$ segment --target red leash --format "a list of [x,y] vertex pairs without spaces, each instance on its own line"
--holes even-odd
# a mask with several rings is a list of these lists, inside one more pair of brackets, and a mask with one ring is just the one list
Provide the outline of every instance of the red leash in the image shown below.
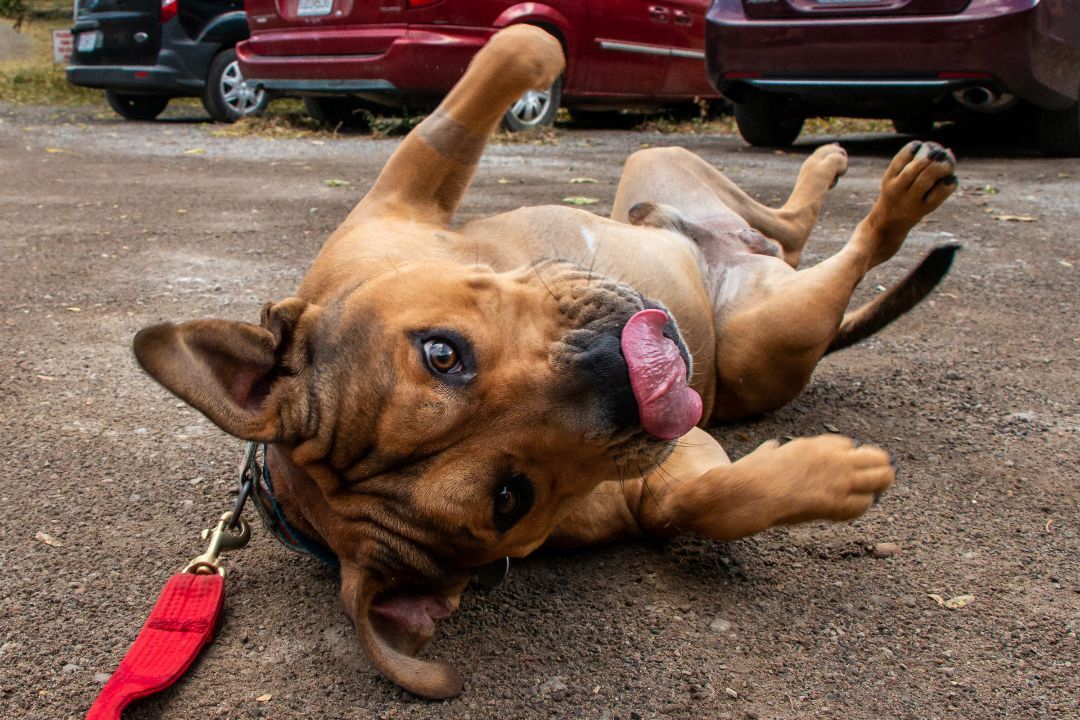
[[220,553],[243,547],[250,538],[250,528],[239,518],[235,532],[228,528],[234,513],[224,513],[214,529],[203,531],[203,539],[210,542],[206,552],[192,560],[184,570],[170,578],[137,638],[89,710],[86,720],[120,720],[122,711],[132,702],[164,690],[176,682],[192,664],[202,649],[211,642],[224,602],[224,573],[219,560]]

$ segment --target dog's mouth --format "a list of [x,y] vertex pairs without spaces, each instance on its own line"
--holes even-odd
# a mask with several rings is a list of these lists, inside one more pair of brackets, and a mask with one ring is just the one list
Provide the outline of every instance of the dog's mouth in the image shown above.
[[647,308],[634,314],[623,327],[620,341],[622,353],[628,369],[631,387],[637,407],[640,426],[650,435],[661,440],[673,440],[687,433],[700,421],[703,408],[701,396],[687,384],[688,367],[683,348],[665,334],[665,327],[671,323],[667,313],[657,308]]

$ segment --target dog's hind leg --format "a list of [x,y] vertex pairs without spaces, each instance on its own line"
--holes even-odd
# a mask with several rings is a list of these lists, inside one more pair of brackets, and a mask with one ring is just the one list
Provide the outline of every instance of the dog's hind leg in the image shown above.
[[[714,419],[729,420],[777,409],[795,397],[807,383],[818,362],[835,340],[853,291],[869,269],[892,257],[916,222],[940,205],[957,187],[952,154],[938,145],[912,143],[899,152],[883,176],[881,195],[840,252],[807,270],[794,271],[774,258],[745,255],[739,264],[725,268],[717,281],[717,299],[714,307],[717,335],[717,368],[718,380]],[[880,328],[884,323],[870,323],[868,318],[860,318],[865,327]],[[921,284],[925,293],[934,285]],[[919,268],[935,270],[924,262]]]
[[833,435],[797,439],[783,445],[770,441],[732,464],[716,440],[698,428],[679,439],[677,448],[662,464],[631,480],[603,482],[558,525],[546,545],[555,549],[641,538],[665,539],[684,534],[696,534],[727,541],[751,535],[774,526],[822,519],[847,520],[863,514],[896,477],[888,453],[871,445],[858,446],[849,438]]
[[656,148],[638,151],[628,158],[614,201],[612,219],[629,222],[631,208],[640,203],[658,203],[675,207],[688,222],[701,226],[716,234],[733,234],[750,228],[781,244],[783,260],[793,267],[797,266],[803,248],[818,218],[827,192],[847,169],[847,156],[838,144],[819,147],[802,165],[792,193],[783,206],[777,209],[770,208],[754,200],[721,172],[695,154],[678,147]]
[[375,214],[389,214],[426,223],[448,224],[473,177],[481,154],[490,135],[496,130],[507,107],[527,90],[548,88],[563,70],[564,58],[560,42],[542,29],[526,25],[516,25],[496,33],[473,59],[464,75],[433,113],[412,130],[390,158],[373,186],[346,221],[346,225],[364,220]]

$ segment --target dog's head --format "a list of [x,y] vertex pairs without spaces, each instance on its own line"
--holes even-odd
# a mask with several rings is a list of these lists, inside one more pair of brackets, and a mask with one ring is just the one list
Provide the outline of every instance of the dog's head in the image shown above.
[[670,441],[688,431],[701,417],[700,398],[687,386],[690,358],[672,319],[632,288],[561,261],[547,261],[509,272],[428,262],[406,264],[315,303],[296,297],[265,307],[260,326],[213,319],[145,328],[135,339],[135,355],[151,375],[227,432],[244,439],[273,444],[286,512],[330,547],[342,563],[342,598],[370,658],[384,675],[418,695],[439,698],[460,692],[460,678],[451,666],[413,657],[433,634],[434,621],[450,614],[475,568],[503,557],[526,555],[540,545],[571,506],[601,482],[640,474],[665,457]]

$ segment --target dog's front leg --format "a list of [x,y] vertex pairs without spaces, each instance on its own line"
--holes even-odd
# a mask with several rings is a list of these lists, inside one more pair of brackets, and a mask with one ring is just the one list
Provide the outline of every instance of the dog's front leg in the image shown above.
[[472,178],[487,140],[497,128],[506,109],[528,89],[547,89],[563,70],[565,61],[559,40],[534,26],[518,25],[497,32],[473,59],[464,75],[432,114],[412,130],[388,161],[372,189],[352,213],[347,222],[369,219],[372,214],[389,213],[402,218],[414,218],[426,223],[448,224]]
[[775,526],[819,519],[846,520],[860,516],[893,481],[895,474],[888,453],[874,446],[858,446],[846,436],[830,435],[797,439],[782,445],[772,440],[731,464],[717,442],[701,429],[695,429],[679,440],[679,446],[663,464],[640,478],[603,483],[560,523],[547,542],[551,547],[568,547],[641,537],[666,538],[691,533],[723,540],[738,539]]

